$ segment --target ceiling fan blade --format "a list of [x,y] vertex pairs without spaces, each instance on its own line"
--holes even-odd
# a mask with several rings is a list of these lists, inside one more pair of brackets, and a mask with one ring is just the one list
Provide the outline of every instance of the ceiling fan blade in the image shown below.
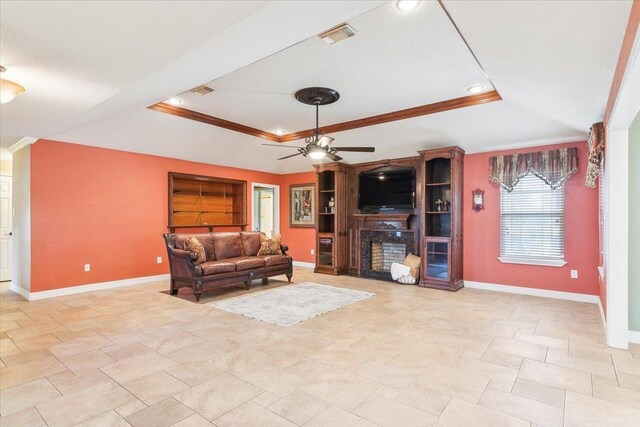
[[279,158],[276,160],[281,160],[286,159],[300,155],[304,154],[302,152],[298,152],[298,153]]
[[295,149],[301,148],[296,146],[285,144],[260,144],[263,146],[268,146],[286,148],[297,148]]
[[336,151],[349,152],[375,152],[375,147],[333,147]]
[[333,153],[329,152],[327,152],[325,156],[333,161],[337,162],[341,160],[343,158]]

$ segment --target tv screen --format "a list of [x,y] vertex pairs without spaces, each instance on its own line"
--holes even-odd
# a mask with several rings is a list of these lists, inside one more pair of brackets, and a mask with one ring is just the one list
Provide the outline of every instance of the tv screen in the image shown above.
[[358,208],[365,212],[386,210],[403,209],[415,209],[415,169],[411,168],[407,169],[379,170],[359,174],[359,193]]

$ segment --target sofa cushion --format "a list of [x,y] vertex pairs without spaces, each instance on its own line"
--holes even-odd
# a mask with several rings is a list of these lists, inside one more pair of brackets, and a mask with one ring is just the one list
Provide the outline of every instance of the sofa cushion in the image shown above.
[[184,245],[184,250],[190,252],[194,253],[198,256],[194,262],[196,264],[200,264],[206,261],[206,255],[204,247],[200,241],[194,237],[189,238],[191,239],[185,240]]
[[226,260],[221,261],[208,261],[204,263],[200,264],[204,276],[223,273],[234,272],[236,268],[236,264],[232,262]]
[[174,240],[176,249],[184,249],[184,242],[194,237],[203,245],[205,252],[206,257],[206,261],[210,261],[215,259],[214,247],[213,242],[212,235],[208,233],[200,233],[198,234],[175,234]]
[[281,235],[277,234],[271,238],[265,236],[261,236],[261,245],[258,254],[259,256],[264,255],[282,255],[281,246]]
[[243,256],[256,256],[260,248],[261,240],[261,236],[264,234],[260,232],[241,232],[241,236],[243,247]]
[[241,237],[239,232],[221,232],[212,234],[213,238],[213,243],[215,254],[215,260],[221,260],[238,257],[242,257],[243,253]]
[[239,257],[235,258],[231,258],[224,260],[227,262],[233,262],[236,267],[236,271],[241,271],[252,270],[265,267],[265,260],[260,257]]
[[265,260],[266,267],[269,267],[279,265],[287,265],[289,262],[289,257],[284,255],[268,255],[264,256],[260,256]]

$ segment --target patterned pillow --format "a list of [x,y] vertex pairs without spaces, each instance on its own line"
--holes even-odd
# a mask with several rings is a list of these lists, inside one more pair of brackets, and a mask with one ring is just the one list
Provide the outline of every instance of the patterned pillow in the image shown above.
[[197,238],[193,237],[184,241],[184,250],[195,253],[199,257],[193,262],[196,264],[200,264],[205,262],[206,258],[204,246],[202,244]]
[[270,238],[265,237],[267,236],[261,235],[261,243],[260,248],[257,254],[258,256],[265,255],[282,255],[281,246],[281,235],[278,234]]

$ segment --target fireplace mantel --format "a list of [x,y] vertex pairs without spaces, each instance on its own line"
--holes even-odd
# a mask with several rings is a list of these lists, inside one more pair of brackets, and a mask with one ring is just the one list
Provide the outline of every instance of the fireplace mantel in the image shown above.
[[358,231],[366,229],[371,230],[410,230],[410,225],[414,215],[413,213],[403,214],[354,214],[353,217],[356,218]]

